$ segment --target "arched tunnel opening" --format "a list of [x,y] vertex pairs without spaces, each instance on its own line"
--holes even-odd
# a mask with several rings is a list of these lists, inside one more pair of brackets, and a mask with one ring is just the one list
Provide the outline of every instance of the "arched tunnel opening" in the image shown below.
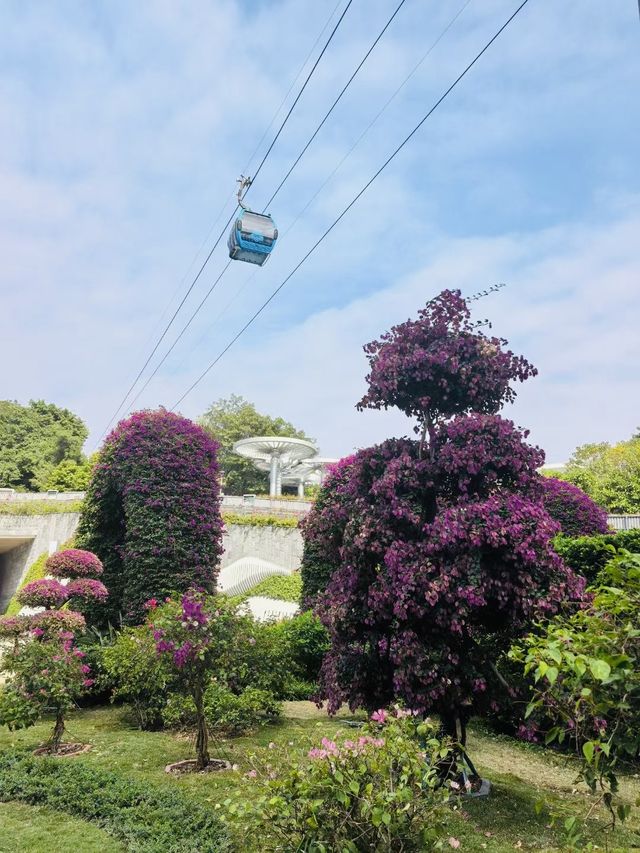
[[16,590],[24,573],[35,536],[12,536],[0,535],[0,614],[4,612]]

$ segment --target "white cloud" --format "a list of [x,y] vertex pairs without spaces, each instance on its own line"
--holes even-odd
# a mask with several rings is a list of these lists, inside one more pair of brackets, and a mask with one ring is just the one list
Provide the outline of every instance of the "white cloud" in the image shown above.
[[[356,412],[353,405],[363,394],[367,363],[360,347],[397,322],[412,316],[425,301],[444,287],[460,287],[467,296],[497,281],[506,281],[509,287],[477,303],[475,314],[492,319],[494,333],[506,337],[514,351],[524,353],[539,369],[541,375],[518,388],[519,400],[504,413],[532,431],[531,440],[540,444],[554,461],[566,458],[577,444],[594,440],[618,440],[628,436],[640,420],[637,395],[640,340],[637,331],[640,303],[640,243],[635,238],[640,230],[640,201],[623,219],[587,226],[566,226],[527,235],[514,235],[493,239],[443,240],[431,263],[395,284],[341,308],[320,311],[294,327],[267,335],[257,329],[237,352],[231,351],[181,408],[190,415],[202,410],[213,398],[234,391],[256,401],[262,409],[285,414],[317,438],[325,455],[340,455],[393,434],[407,433],[411,425],[398,413]],[[163,387],[162,394],[174,393],[181,383],[173,382]],[[300,280],[290,286],[305,286]]]

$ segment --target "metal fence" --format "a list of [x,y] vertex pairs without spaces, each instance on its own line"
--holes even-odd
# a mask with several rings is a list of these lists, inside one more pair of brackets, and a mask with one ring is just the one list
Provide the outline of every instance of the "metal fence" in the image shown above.
[[608,525],[616,530],[627,530],[640,528],[640,515],[608,515]]

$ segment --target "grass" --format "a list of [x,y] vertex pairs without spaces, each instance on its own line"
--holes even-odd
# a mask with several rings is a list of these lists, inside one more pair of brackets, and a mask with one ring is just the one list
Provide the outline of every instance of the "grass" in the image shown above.
[[20,515],[43,515],[65,513],[80,513],[82,510],[83,502],[80,500],[38,500],[34,501],[3,501],[0,505],[0,516],[5,515],[9,515],[13,516]]
[[21,803],[0,803],[0,853],[44,853],[44,851],[56,851],[56,853],[122,853],[124,847],[103,830],[90,823],[47,808],[25,805]]
[[[127,723],[121,708],[113,707],[80,711],[68,721],[68,739],[92,743],[90,753],[68,760],[88,763],[97,768],[115,771],[136,779],[181,790],[199,802],[213,808],[226,799],[250,795],[250,782],[244,778],[250,753],[260,753],[277,764],[283,750],[302,755],[323,736],[333,736],[340,729],[345,730],[348,713],[330,720],[309,702],[285,702],[285,717],[280,723],[264,727],[250,736],[215,742],[211,751],[239,765],[239,770],[202,776],[169,777],[164,771],[164,765],[192,755],[192,744],[188,737],[165,732],[139,732]],[[477,727],[470,733],[469,750],[481,773],[492,781],[492,794],[488,799],[464,801],[462,809],[452,811],[448,833],[461,841],[460,851],[486,851],[500,853],[516,850],[559,851],[564,850],[561,832],[550,827],[547,813],[536,814],[535,803],[543,797],[555,809],[561,809],[568,814],[585,815],[590,805],[588,793],[574,784],[577,766],[572,759],[507,738],[490,734]],[[29,730],[16,732],[0,731],[0,750],[17,747],[32,749],[47,736],[50,723],[45,722]],[[626,828],[617,830],[615,839],[609,839],[608,851],[640,849],[640,824],[637,813]],[[601,828],[605,822],[604,811],[596,809],[589,823],[589,837],[601,850],[606,848]],[[636,776],[623,779],[622,794],[630,802],[640,796],[640,781]],[[250,853],[261,849],[259,843],[243,837],[237,849]],[[25,846],[16,849],[34,852],[44,848],[26,846],[27,838],[25,834]],[[91,850],[85,845],[75,849]]]

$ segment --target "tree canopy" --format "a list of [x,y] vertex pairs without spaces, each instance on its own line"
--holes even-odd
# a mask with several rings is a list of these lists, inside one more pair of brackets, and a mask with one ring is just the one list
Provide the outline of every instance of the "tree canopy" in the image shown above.
[[15,401],[3,400],[0,404],[0,487],[31,491],[38,491],[48,488],[47,481],[58,463],[69,461],[78,463],[83,460],[82,447],[88,435],[88,431],[83,421],[69,410],[41,400],[31,401],[25,406]]
[[562,472],[553,472],[553,476],[572,483],[582,489],[599,505],[612,514],[632,514],[640,512],[640,436],[636,435],[629,440],[612,445],[605,443],[586,444],[578,447]]
[[263,435],[273,435],[293,437],[309,440],[309,436],[281,417],[272,417],[258,412],[255,405],[236,395],[232,395],[228,398],[222,398],[213,403],[198,422],[219,443],[218,460],[223,480],[223,489],[226,494],[239,495],[250,493],[262,493],[268,491],[268,474],[257,469],[250,460],[244,459],[233,452],[233,444],[240,439]]
[[497,657],[543,613],[554,613],[562,603],[581,596],[584,582],[562,563],[550,541],[560,528],[543,508],[542,479],[537,472],[544,460],[543,451],[526,443],[527,433],[495,412],[515,396],[512,384],[536,373],[531,365],[505,348],[506,341],[485,336],[470,320],[468,306],[458,291],[444,291],[422,310],[417,321],[408,321],[365,348],[370,360],[369,390],[358,407],[398,407],[417,418],[420,440],[391,439],[344,459],[329,473],[317,502],[304,521],[303,596],[315,606],[332,642],[321,671],[321,692],[333,712],[344,702],[372,710],[399,698],[416,711],[437,710],[452,735],[456,729],[451,721],[460,720],[475,708],[491,707],[502,687],[494,666]]

